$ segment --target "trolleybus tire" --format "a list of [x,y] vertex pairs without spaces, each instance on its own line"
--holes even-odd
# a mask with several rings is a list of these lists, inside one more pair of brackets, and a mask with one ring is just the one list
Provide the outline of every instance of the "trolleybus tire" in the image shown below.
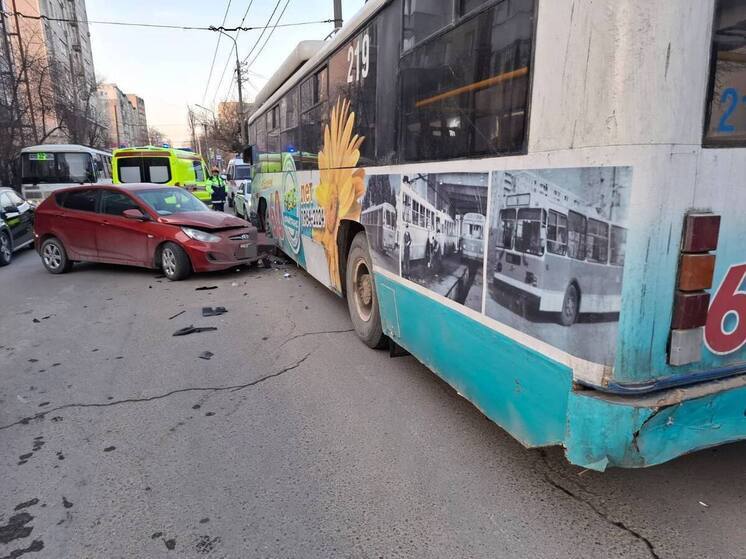
[[361,231],[354,237],[348,254],[346,272],[346,289],[349,312],[357,335],[368,346],[375,349],[386,348],[387,340],[382,330],[380,312],[372,270],[372,263],[368,248],[368,244],[365,233]]
[[562,309],[559,315],[560,321],[563,326],[572,326],[577,320],[579,314],[580,298],[580,293],[575,283],[570,283],[566,289],[565,295],[563,300]]
[[188,256],[181,246],[172,242],[167,242],[163,247],[161,254],[161,266],[164,274],[170,281],[179,281],[188,277],[191,272],[191,264]]
[[60,274],[69,272],[72,269],[73,263],[69,258],[61,241],[55,237],[51,237],[43,242],[40,249],[40,253],[43,264],[48,271],[53,274]]

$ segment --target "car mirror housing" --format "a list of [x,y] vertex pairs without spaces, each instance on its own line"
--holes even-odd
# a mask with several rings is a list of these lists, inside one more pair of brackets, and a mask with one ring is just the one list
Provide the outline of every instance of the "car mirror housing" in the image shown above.
[[130,219],[144,221],[148,221],[149,217],[140,210],[138,209],[127,209],[122,214],[125,218]]

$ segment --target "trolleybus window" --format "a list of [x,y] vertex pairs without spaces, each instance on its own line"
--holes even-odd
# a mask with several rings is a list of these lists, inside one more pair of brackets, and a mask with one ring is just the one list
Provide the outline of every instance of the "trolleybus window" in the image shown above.
[[[491,0],[459,0],[459,14],[464,15],[475,10],[480,7],[488,3]],[[501,6],[506,6],[507,3],[502,3]]]
[[625,253],[627,230],[624,228],[617,226],[611,226],[610,249],[610,264],[623,267],[625,259]]
[[298,89],[297,87],[290,90],[283,98],[280,102],[280,110],[281,132],[280,142],[282,151],[297,152],[299,146],[298,142],[299,138],[298,128],[299,124],[298,111]]
[[587,228],[587,259],[592,262],[606,264],[608,261],[609,225],[603,222],[593,219],[588,219]]
[[705,144],[714,145],[746,145],[746,69],[746,4],[741,0],[718,0],[717,4],[713,42],[713,50],[712,74],[710,78],[710,102],[708,123],[705,135]]
[[563,256],[567,254],[567,216],[549,209],[547,220],[547,250],[551,253]]
[[[403,56],[400,65],[402,100],[400,134],[401,158],[407,161],[438,160],[469,156],[520,152],[524,146],[533,28],[534,0],[505,0],[474,16],[466,17],[452,29],[417,46]],[[445,6],[449,12],[453,9],[451,1],[432,3]],[[463,64],[464,60],[474,60],[469,64]]]
[[500,213],[500,222],[498,238],[498,246],[502,248],[511,249],[513,248],[513,242],[516,220],[516,209],[503,209]]
[[517,223],[515,239],[515,247],[517,251],[540,256],[544,254],[544,249],[542,235],[542,228],[546,218],[546,212],[538,208],[519,208],[517,215]]
[[568,214],[568,254],[571,258],[579,260],[584,260],[586,256],[586,218],[580,214],[570,211]]
[[404,26],[403,49],[409,49],[433,33],[447,26],[453,20],[453,8],[451,0],[404,0]]

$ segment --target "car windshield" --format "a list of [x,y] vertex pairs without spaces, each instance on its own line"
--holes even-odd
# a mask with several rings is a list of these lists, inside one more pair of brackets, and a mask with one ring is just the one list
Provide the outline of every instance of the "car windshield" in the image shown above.
[[78,184],[95,180],[92,157],[89,153],[76,153],[54,152],[45,153],[35,152],[22,154],[22,180],[24,184],[54,183],[61,184]]
[[177,187],[170,187],[154,190],[140,191],[135,193],[142,201],[160,215],[164,216],[178,213],[204,211],[210,211],[203,203],[190,193]]
[[250,178],[250,166],[247,165],[235,166],[235,173],[234,180],[244,180]]

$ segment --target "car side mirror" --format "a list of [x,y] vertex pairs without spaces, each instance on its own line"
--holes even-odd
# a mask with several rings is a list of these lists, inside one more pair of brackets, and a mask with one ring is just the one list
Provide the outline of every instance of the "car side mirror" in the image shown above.
[[142,221],[149,221],[149,217],[140,210],[138,209],[126,209],[122,214],[125,218],[130,219]]

